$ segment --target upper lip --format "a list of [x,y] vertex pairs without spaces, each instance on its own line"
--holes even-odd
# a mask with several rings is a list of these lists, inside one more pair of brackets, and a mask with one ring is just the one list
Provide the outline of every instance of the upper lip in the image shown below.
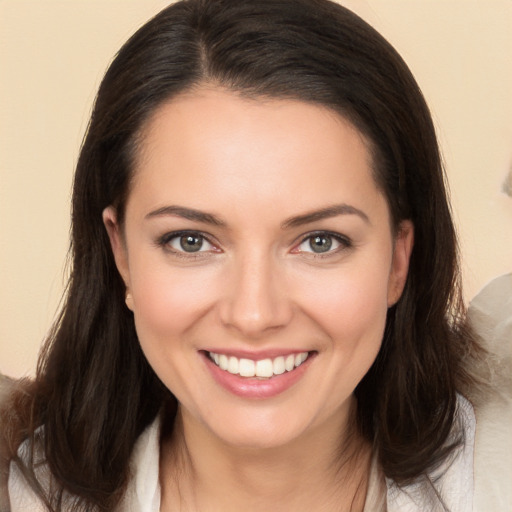
[[297,354],[305,352],[311,352],[311,350],[293,348],[287,349],[273,349],[257,351],[251,350],[237,349],[229,348],[225,349],[221,348],[213,348],[209,349],[205,349],[203,352],[221,354],[228,356],[233,356],[239,359],[242,358],[253,360],[274,359],[280,356],[287,356],[293,354]]

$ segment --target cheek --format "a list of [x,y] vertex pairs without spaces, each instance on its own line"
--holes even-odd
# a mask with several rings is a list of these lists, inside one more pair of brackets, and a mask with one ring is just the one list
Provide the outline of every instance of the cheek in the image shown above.
[[387,302],[386,285],[387,281],[379,276],[375,275],[342,280],[336,285],[332,285],[326,289],[323,302],[319,297],[315,308],[316,321],[328,336],[331,341],[330,366],[334,381],[331,389],[336,391],[337,396],[349,396],[354,390],[369,370],[380,350],[384,333],[387,314]]
[[[368,269],[358,271],[341,271],[333,275],[327,275],[308,286],[304,287],[301,295],[304,299],[304,308],[309,310],[310,314],[331,330],[355,334],[360,331],[364,331],[375,324],[380,325],[385,321],[387,310],[387,274],[382,272],[372,272]],[[305,304],[306,299],[309,305]]]
[[182,393],[195,385],[190,382],[190,375],[194,374],[194,358],[197,348],[194,344],[197,340],[195,334],[203,316],[209,311],[216,289],[209,276],[199,269],[177,269],[165,264],[142,259],[139,266],[136,261],[131,262],[131,284],[135,325],[140,345],[150,365],[161,380],[175,395],[181,401],[187,401],[187,395]]
[[332,352],[332,366],[338,368],[342,367],[347,380],[354,388],[373,362],[381,346],[387,315],[387,288],[389,267],[385,264],[342,266],[334,272],[318,275],[315,281],[310,281],[302,289],[302,308],[323,332],[330,341]]
[[203,269],[176,269],[164,264],[152,264],[147,262],[138,266],[136,261],[131,267],[131,284],[134,303],[134,313],[137,330],[141,344],[154,343],[171,343],[177,337],[189,332],[197,322],[208,310],[215,295],[215,288],[210,277]]

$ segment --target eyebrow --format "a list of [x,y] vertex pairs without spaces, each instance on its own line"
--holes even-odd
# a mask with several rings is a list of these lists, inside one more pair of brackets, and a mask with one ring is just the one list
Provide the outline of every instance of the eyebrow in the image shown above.
[[361,210],[353,206],[346,204],[339,204],[330,206],[301,215],[292,217],[283,222],[282,229],[284,229],[296,227],[321,220],[341,215],[355,215],[360,217],[366,224],[371,224],[368,216]]
[[190,220],[204,223],[217,226],[225,226],[226,224],[216,216],[199,210],[180,206],[166,206],[148,213],[145,217],[146,219],[164,216],[176,216]]
[[[321,220],[341,215],[356,215],[370,225],[369,217],[361,210],[348,204],[340,204],[334,205],[289,218],[281,224],[281,229],[286,229],[300,226]],[[147,214],[145,217],[147,219],[164,216],[175,216],[216,226],[225,227],[226,223],[218,217],[213,214],[190,208],[173,205],[159,208]]]

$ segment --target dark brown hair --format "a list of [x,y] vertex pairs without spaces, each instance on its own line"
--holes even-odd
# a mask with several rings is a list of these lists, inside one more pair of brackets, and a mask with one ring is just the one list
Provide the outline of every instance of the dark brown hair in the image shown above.
[[[175,400],[155,375],[140,349],[131,312],[124,305],[125,286],[117,271],[102,220],[103,208],[114,205],[122,222],[140,131],[155,109],[179,93],[203,83],[211,83],[251,97],[292,98],[327,106],[349,119],[372,144],[375,180],[387,198],[395,229],[402,219],[411,219],[415,227],[415,243],[404,293],[397,305],[389,310],[383,345],[375,363],[356,389],[359,429],[374,446],[385,474],[400,484],[410,481],[441,462],[461,439],[452,435],[456,408],[456,393],[471,381],[464,367],[464,356],[472,351],[475,343],[461,327],[464,313],[460,297],[456,242],[434,127],[422,94],[405,63],[385,39],[352,12],[327,0],[182,0],[165,9],[135,33],[119,52],[102,80],[77,166],[72,201],[71,276],[63,309],[39,359],[36,381],[27,394],[17,398],[20,418],[16,432],[10,431],[13,451],[23,436],[36,444],[36,427],[44,426],[43,450],[59,491],[45,497],[50,510],[59,510],[62,490],[78,497],[83,510],[111,510],[120,498],[128,477],[128,463],[135,441],[165,403],[175,407]],[[36,488],[34,469],[17,458],[17,462]]]

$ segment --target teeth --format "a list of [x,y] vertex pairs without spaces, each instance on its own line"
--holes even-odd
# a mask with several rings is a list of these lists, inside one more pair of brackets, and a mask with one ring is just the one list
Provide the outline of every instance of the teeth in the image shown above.
[[222,354],[219,358],[219,363],[218,363],[221,369],[226,370],[227,370],[229,365],[229,361],[227,356]]
[[273,373],[277,375],[283,374],[286,370],[285,365],[285,361],[284,357],[281,356],[274,359],[273,364]]
[[239,370],[239,363],[237,358],[235,357],[230,357],[228,362],[228,366],[227,371],[230,373],[234,374],[238,374]]
[[279,356],[272,360],[271,358],[255,361],[243,358],[239,359],[233,356],[229,356],[210,352],[209,355],[212,361],[223,370],[227,371],[232,374],[238,374],[243,377],[249,377],[268,378],[288,372],[301,365],[308,357],[309,353],[305,352],[283,356]]
[[260,360],[256,362],[256,370],[255,372],[256,376],[261,377],[271,377],[273,374],[273,363],[271,359],[263,359],[265,360]]
[[285,367],[286,371],[292,371],[295,365],[295,357],[293,354],[288,356],[287,357],[285,361]]
[[308,353],[300,353],[295,356],[295,360],[294,362],[296,367],[300,366],[307,358]]
[[254,377],[255,375],[255,365],[254,361],[246,359],[240,359],[239,362],[239,374],[244,377]]

